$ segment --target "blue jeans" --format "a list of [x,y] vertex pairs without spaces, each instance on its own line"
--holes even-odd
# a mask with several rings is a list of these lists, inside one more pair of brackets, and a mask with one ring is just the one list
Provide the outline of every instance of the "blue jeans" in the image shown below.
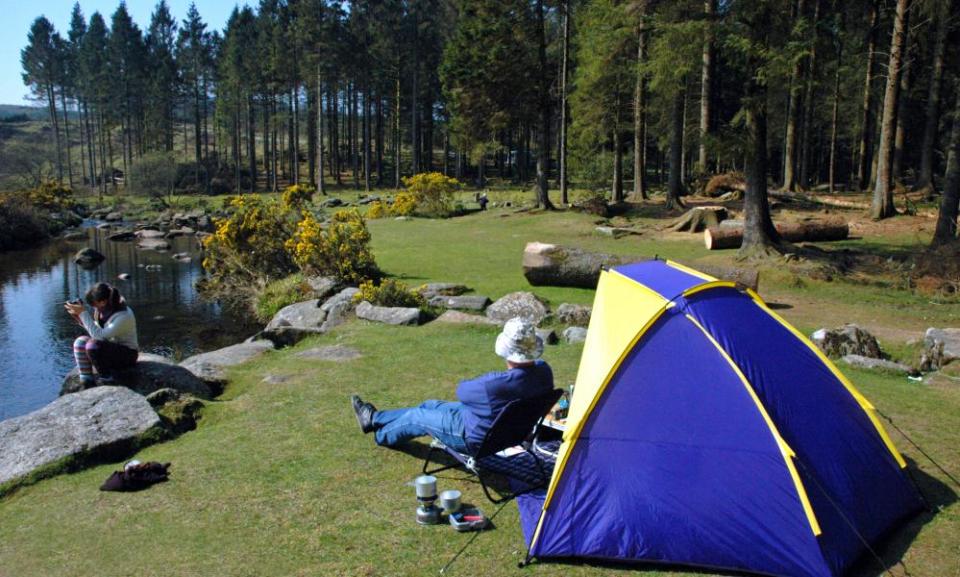
[[461,402],[429,400],[416,407],[375,412],[373,420],[376,427],[375,438],[378,445],[392,447],[419,436],[430,435],[456,451],[464,452],[468,450],[465,439],[465,432],[461,411],[465,410]]

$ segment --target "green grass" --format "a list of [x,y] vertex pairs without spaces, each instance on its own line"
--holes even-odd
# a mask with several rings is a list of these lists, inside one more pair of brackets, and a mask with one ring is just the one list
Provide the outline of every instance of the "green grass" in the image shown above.
[[[415,500],[409,482],[419,473],[421,461],[407,453],[379,448],[358,430],[347,399],[355,391],[382,407],[404,406],[428,398],[453,398],[456,381],[502,366],[492,350],[496,328],[430,324],[416,329],[354,322],[231,371],[231,384],[220,399],[207,404],[197,429],[174,440],[141,450],[137,459],[173,462],[170,481],[135,494],[103,493],[96,489],[119,464],[106,464],[25,486],[0,500],[0,575],[250,575],[434,575],[470,537],[444,527],[419,527],[414,521]],[[456,219],[370,222],[374,246],[380,268],[412,285],[433,281],[461,282],[494,299],[514,290],[530,290],[552,302],[591,303],[592,290],[529,286],[521,275],[520,258],[527,241],[556,242],[604,252],[695,260],[708,256],[698,240],[664,242],[651,235],[614,240],[593,235],[594,217],[568,213],[520,213],[500,209]],[[937,308],[902,290],[862,287],[841,281],[793,287],[791,274],[771,266],[761,281],[761,294],[787,307],[778,312],[804,329],[834,325],[862,315],[885,315],[886,326],[922,324],[923,316],[943,318]],[[918,384],[904,378],[857,370],[844,370],[865,395],[955,476],[960,472],[960,386],[944,380]],[[921,484],[942,511],[932,518],[922,517],[897,533],[881,552],[889,563],[903,557],[913,576],[960,577],[960,510],[941,473],[894,430],[892,439],[917,466]],[[480,535],[448,575],[519,575],[516,564],[525,554],[516,507],[509,503],[496,518],[496,530]],[[522,574],[691,576],[703,574],[577,564],[534,564]],[[558,386],[573,383],[581,351],[580,345],[548,346],[545,356],[554,369]],[[357,348],[363,358],[343,363],[309,360],[295,356],[306,348],[336,344]],[[459,472],[441,474],[440,488],[461,488],[467,501],[493,514],[478,485]],[[265,375],[290,375],[284,384],[263,384]],[[853,574],[879,576],[880,570],[868,563]],[[905,355],[915,350],[897,340],[893,351]],[[821,298],[820,306],[801,307],[800,300]],[[654,225],[655,219],[637,219],[640,225]]]

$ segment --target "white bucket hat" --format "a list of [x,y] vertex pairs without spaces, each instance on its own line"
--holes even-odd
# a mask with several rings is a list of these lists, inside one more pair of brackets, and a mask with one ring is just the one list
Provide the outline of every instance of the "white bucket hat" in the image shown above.
[[515,317],[506,322],[501,333],[496,339],[495,348],[496,354],[511,362],[520,363],[532,362],[541,356],[543,351],[543,341],[536,333],[534,325],[521,317]]

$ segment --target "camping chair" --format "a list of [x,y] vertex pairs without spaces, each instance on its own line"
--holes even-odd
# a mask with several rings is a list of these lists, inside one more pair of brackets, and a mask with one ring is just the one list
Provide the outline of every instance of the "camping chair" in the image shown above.
[[[487,498],[494,503],[500,503],[532,490],[545,486],[549,479],[555,460],[543,455],[536,455],[524,442],[535,432],[543,418],[560,398],[563,390],[555,389],[547,394],[527,399],[520,399],[509,402],[495,419],[476,452],[468,454],[451,449],[438,440],[433,438],[423,466],[423,474],[432,474],[462,465],[477,477]],[[491,496],[485,478],[485,473],[499,474],[511,480],[520,489],[498,499]],[[445,451],[456,460],[456,464],[429,469],[432,452],[439,449]],[[523,451],[508,455],[500,452],[520,445]],[[549,469],[543,467],[545,463],[549,465]]]

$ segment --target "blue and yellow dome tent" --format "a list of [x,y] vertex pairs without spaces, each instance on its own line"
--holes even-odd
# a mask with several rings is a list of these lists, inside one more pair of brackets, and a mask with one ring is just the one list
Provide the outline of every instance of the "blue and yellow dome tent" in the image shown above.
[[585,558],[677,564],[791,577],[837,577],[881,537],[922,506],[921,498],[904,473],[906,464],[878,420],[874,408],[811,342],[767,307],[756,293],[668,261],[655,260],[618,267],[601,273],[563,440],[548,490],[518,498],[530,558]]

